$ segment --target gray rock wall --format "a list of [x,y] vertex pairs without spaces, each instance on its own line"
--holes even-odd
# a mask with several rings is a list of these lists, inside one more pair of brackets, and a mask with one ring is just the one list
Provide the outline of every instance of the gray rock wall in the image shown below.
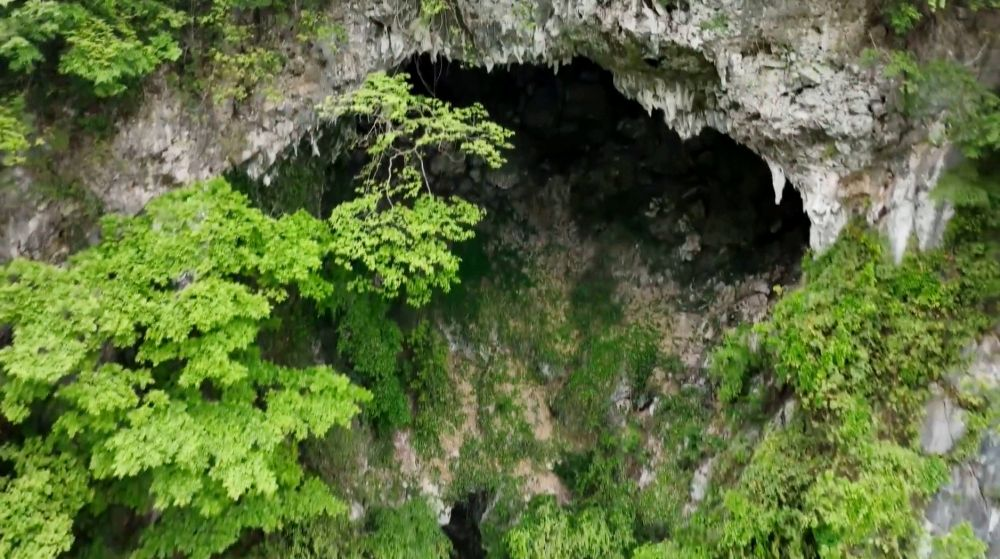
[[[921,446],[926,453],[941,455],[960,450],[960,444],[975,443],[969,458],[952,466],[950,480],[929,503],[925,515],[928,532],[934,535],[945,534],[962,522],[969,522],[977,536],[989,545],[988,558],[1000,558],[1000,425],[990,421],[977,432],[967,434],[966,418],[968,414],[955,400],[955,396],[990,407],[1000,393],[1000,327],[968,349],[969,367],[947,376],[944,388],[936,386],[932,397],[928,400],[921,435]],[[988,410],[986,418],[995,417]],[[964,440],[975,435],[977,440]]]
[[[861,50],[886,32],[869,24],[875,19],[872,0],[849,0],[839,3],[774,0],[713,0],[693,2],[687,10],[668,10],[655,0],[454,0],[455,9],[429,22],[420,20],[416,0],[353,0],[329,8],[330,18],[344,27],[346,40],[331,38],[306,49],[289,44],[290,62],[274,82],[280,98],[260,94],[243,104],[196,102],[159,82],[151,84],[140,112],[121,123],[110,141],[79,150],[60,161],[63,172],[79,179],[109,211],[136,212],[156,194],[191,181],[210,177],[234,165],[244,165],[261,176],[286,149],[317,128],[316,104],[327,96],[355,85],[368,73],[397,66],[416,53],[432,53],[492,68],[520,61],[556,66],[574,56],[588,56],[614,73],[619,89],[651,111],[660,111],[668,124],[687,137],[710,125],[754,149],[768,161],[774,173],[777,197],[786,176],[800,192],[812,224],[811,245],[819,250],[829,245],[853,212],[883,225],[899,256],[913,234],[922,246],[932,245],[949,213],[927,200],[948,149],[928,146],[922,123],[910,123],[891,110],[893,86],[859,63]],[[0,257],[52,254],[43,242],[23,238],[26,230],[45,238],[58,223],[40,209],[6,214]],[[990,66],[999,57],[978,37],[997,21],[978,17],[943,25],[936,40],[956,56],[979,51],[978,64]],[[6,193],[4,206],[34,206],[24,192]]]

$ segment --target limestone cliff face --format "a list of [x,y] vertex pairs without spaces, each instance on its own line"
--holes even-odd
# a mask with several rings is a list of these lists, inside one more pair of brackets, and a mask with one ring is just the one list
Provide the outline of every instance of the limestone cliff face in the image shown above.
[[[947,218],[947,208],[936,207],[926,196],[943,167],[948,148],[926,144],[927,123],[910,123],[893,109],[894,88],[876,70],[860,64],[861,51],[884,38],[872,0],[835,2],[768,0],[720,0],[678,3],[667,8],[658,0],[454,0],[455,9],[428,21],[421,19],[416,0],[354,0],[331,7],[329,15],[345,32],[306,49],[289,47],[290,62],[273,83],[280,96],[262,94],[243,104],[196,104],[163,84],[151,84],[140,112],[120,124],[110,142],[77,151],[61,163],[62,172],[74,177],[110,211],[137,212],[153,195],[239,164],[262,176],[289,146],[319,129],[314,107],[326,96],[356,85],[369,72],[395,67],[416,53],[432,53],[486,67],[522,62],[556,66],[576,56],[587,56],[614,73],[618,88],[651,111],[659,111],[669,125],[687,137],[710,125],[757,151],[771,166],[777,199],[786,178],[800,191],[812,225],[811,246],[821,249],[830,244],[853,213],[883,225],[899,256],[914,234],[922,247],[934,242]],[[30,178],[22,177],[3,196],[0,260],[20,254],[52,256],[66,213],[30,193]],[[1000,66],[1000,49],[988,46],[986,33],[1000,18],[958,15],[941,24],[923,43],[989,70]]]
[[[266,179],[274,163],[305,139],[324,132],[314,107],[326,97],[356,86],[369,72],[397,67],[415,54],[430,53],[488,68],[519,62],[558,66],[578,56],[588,57],[614,74],[616,87],[686,137],[711,126],[753,149],[769,163],[777,200],[787,179],[800,193],[811,224],[810,244],[818,250],[830,245],[850,217],[858,215],[883,228],[899,258],[914,237],[921,248],[938,240],[951,210],[933,203],[927,196],[951,158],[951,148],[928,141],[937,123],[909,121],[895,109],[895,86],[861,61],[861,50],[884,42],[886,31],[877,25],[876,0],[679,0],[669,9],[662,0],[450,0],[456,8],[429,21],[420,18],[417,0],[341,0],[329,9],[329,17],[345,31],[306,48],[289,45],[287,66],[271,85],[280,95],[258,94],[243,104],[196,102],[159,80],[152,80],[139,111],[119,124],[112,138],[54,160],[57,173],[73,179],[105,211],[133,213],[166,190],[240,166]],[[15,169],[6,172],[0,194],[0,262],[18,255],[52,259],[85,242],[95,211],[78,199],[53,199],[35,170]],[[998,550],[1000,508],[982,492],[997,486],[997,441],[988,437],[976,458],[954,470],[952,480],[927,511],[928,524],[939,533],[966,519]],[[998,14],[972,16],[953,10],[910,48],[929,54],[945,54],[967,62],[990,84],[1000,84],[1000,47],[988,34],[1000,27]],[[940,422],[950,438],[947,413]],[[988,348],[994,366],[997,345]]]

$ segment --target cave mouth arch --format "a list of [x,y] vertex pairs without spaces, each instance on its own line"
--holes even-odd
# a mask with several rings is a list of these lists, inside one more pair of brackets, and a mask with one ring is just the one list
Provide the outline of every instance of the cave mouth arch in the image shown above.
[[[439,153],[428,157],[427,178],[435,193],[456,194],[486,209],[475,240],[459,245],[461,283],[450,295],[457,316],[475,315],[476,295],[496,288],[527,298],[547,298],[566,312],[556,316],[582,337],[655,313],[676,312],[678,325],[689,317],[712,314],[711,328],[722,329],[766,312],[772,285],[792,283],[809,242],[809,224],[799,194],[786,182],[779,205],[775,203],[774,180],[766,160],[726,135],[710,128],[686,140],[667,126],[663,114],[651,114],[619,92],[610,73],[589,60],[577,59],[555,71],[547,66],[520,64],[488,70],[420,55],[403,67],[415,91],[464,107],[479,102],[497,122],[515,131],[507,164],[499,170],[488,169],[479,162]],[[452,541],[456,557],[474,559],[485,556],[493,520],[483,517],[481,486],[455,502],[443,530]],[[525,361],[542,382],[571,377],[574,364],[547,367],[536,354]],[[691,352],[676,358],[677,380],[696,378],[700,357]],[[573,416],[554,399],[546,404],[556,429],[567,427]],[[637,409],[648,405],[647,393],[633,394]],[[704,329],[690,335],[707,340]],[[533,346],[516,351],[534,352]],[[557,471],[552,477],[564,484]]]
[[[795,267],[808,247],[810,224],[797,191],[787,181],[780,202],[776,205],[773,178],[767,163],[752,150],[710,127],[685,140],[667,126],[661,112],[650,113],[616,89],[612,74],[588,59],[576,58],[556,70],[545,65],[517,64],[489,70],[421,55],[403,67],[416,91],[462,106],[480,102],[493,119],[516,132],[506,167],[493,175],[480,169],[449,169],[443,172],[470,173],[472,181],[495,187],[485,189],[467,179],[444,187],[486,207],[503,211],[503,195],[544,199],[545,189],[555,176],[569,181],[570,201],[577,223],[597,236],[611,227],[626,228],[659,244],[676,256],[678,273],[693,278],[711,273],[746,275],[786,263]],[[436,177],[449,165],[440,164]]]

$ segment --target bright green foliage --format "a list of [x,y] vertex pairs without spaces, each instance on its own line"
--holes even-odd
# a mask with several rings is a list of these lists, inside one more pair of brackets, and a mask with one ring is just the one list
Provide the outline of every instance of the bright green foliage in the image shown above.
[[662,542],[655,544],[648,544],[640,547],[635,550],[632,556],[633,559],[710,559],[712,555],[700,548],[682,547],[670,542]]
[[481,210],[459,198],[447,199],[413,191],[387,207],[379,207],[386,202],[379,193],[365,194],[336,208],[330,218],[331,225],[345,236],[336,248],[337,264],[357,270],[359,279],[351,283],[353,289],[371,291],[392,297],[405,292],[407,301],[414,307],[427,303],[434,288],[447,292],[457,280],[458,260],[449,249],[448,243],[468,239],[473,235],[471,227],[481,219]]
[[420,14],[422,19],[427,20],[433,19],[434,17],[451,8],[451,6],[447,0],[420,0]]
[[[937,118],[944,113],[949,138],[960,146],[968,157],[978,158],[993,150],[1000,148],[1000,98],[981,83],[966,67],[948,60],[933,60],[921,63],[909,52],[893,51],[885,55],[885,71],[887,76],[898,80],[905,113],[914,118]],[[869,52],[868,57],[880,58],[878,53]]]
[[813,533],[817,536],[820,557],[856,555],[877,557],[884,556],[909,557],[912,553],[913,542],[918,539],[922,529],[922,519],[913,512],[912,505],[915,499],[922,502],[931,496],[949,477],[947,468],[941,460],[925,459],[912,450],[888,443],[881,443],[859,450],[861,464],[857,470],[847,473],[838,470],[837,465],[827,467],[806,494],[805,509],[816,514],[816,526]]
[[26,116],[24,110],[24,101],[22,96],[13,96],[6,98],[0,98],[0,165],[13,165],[23,162],[23,154],[31,146],[28,138],[31,133],[31,128],[26,122]]
[[1000,197],[982,178],[977,186],[964,185],[964,189],[983,188],[954,222],[947,250],[907,256],[901,265],[893,265],[876,236],[850,227],[827,253],[805,264],[805,287],[787,294],[775,307],[772,318],[754,329],[758,350],[751,349],[746,331],[732,334],[713,357],[722,399],[737,400],[747,379],[761,371],[771,371],[779,381],[791,387],[801,407],[790,426],[766,434],[734,488],[725,493],[719,549],[738,556],[771,557],[910,557],[923,530],[914,505],[929,497],[949,475],[941,459],[925,457],[909,448],[927,385],[959,362],[962,345],[993,322],[991,307],[1000,297],[1000,262],[996,240],[1000,227],[996,215]]
[[913,28],[924,16],[918,4],[916,4],[908,0],[894,0],[885,7],[883,11],[889,25],[897,34],[904,34]]
[[966,522],[962,522],[946,535],[934,538],[932,545],[931,559],[985,559],[988,546],[976,537],[971,526]]
[[[948,0],[890,0],[883,8],[883,13],[890,27],[898,34],[904,34],[912,30],[926,15],[942,11],[948,6]],[[1000,0],[965,0],[960,3],[974,10],[1000,8]]]
[[802,510],[801,499],[813,479],[812,473],[819,465],[819,460],[797,452],[797,444],[808,444],[803,433],[791,433],[787,435],[773,435],[764,439],[755,451],[754,461],[742,474],[739,489],[727,494],[725,504],[730,516],[724,528],[724,546],[736,550],[742,550],[749,556],[776,557],[779,551],[786,550],[789,557],[807,557],[806,543],[809,536],[810,516]]
[[841,557],[909,557],[921,527],[911,505],[914,499],[928,497],[947,477],[947,470],[941,461],[924,459],[913,451],[888,443],[857,442],[869,447],[860,451],[861,457],[846,456],[840,459],[815,451],[810,436],[796,428],[769,434],[756,450],[750,466],[743,472],[737,488],[726,493],[725,505],[729,515],[724,526],[722,547],[755,557]]
[[[861,407],[871,406],[902,415],[914,405],[905,395],[935,379],[950,364],[957,361],[962,344],[989,321],[988,316],[970,310],[981,304],[994,294],[969,292],[969,284],[989,285],[1000,271],[1000,263],[958,273],[954,263],[940,254],[908,257],[899,267],[887,262],[881,244],[874,236],[849,229],[843,241],[815,261],[805,263],[809,287],[787,295],[775,309],[773,319],[761,330],[767,353],[773,357],[770,363],[779,379],[792,384],[804,407],[824,418],[846,418]],[[831,438],[837,443],[838,432],[833,430]]]
[[448,346],[439,333],[426,321],[421,321],[408,335],[407,344],[411,354],[408,362],[407,387],[413,396],[415,408],[414,419],[414,431],[417,441],[425,445],[435,443],[439,435],[449,426],[454,424],[459,415],[455,413],[457,401],[454,387],[448,375]]
[[620,511],[598,507],[587,507],[575,513],[559,508],[550,496],[538,499],[517,525],[504,536],[504,551],[512,559],[603,559],[624,558],[634,544],[632,533],[632,518]]
[[344,240],[335,250],[339,264],[369,272],[376,277],[376,282],[356,281],[352,286],[393,296],[405,292],[408,302],[414,305],[426,304],[433,289],[448,291],[455,282],[459,261],[448,249],[448,243],[469,239],[472,235],[471,227],[481,219],[482,213],[478,208],[458,198],[441,198],[432,193],[424,171],[426,157],[432,152],[451,150],[454,157],[474,156],[482,158],[489,167],[497,168],[505,162],[499,150],[509,147],[511,132],[490,121],[486,112],[480,105],[454,107],[440,100],[413,94],[404,74],[393,76],[377,73],[369,76],[361,88],[348,95],[328,99],[320,108],[321,113],[333,118],[349,115],[358,116],[371,130],[357,137],[356,147],[365,148],[371,159],[362,171],[357,197],[335,209],[329,221]]
[[448,559],[451,555],[451,543],[438,525],[437,520],[425,500],[414,497],[398,508],[378,511],[373,515],[374,530],[364,539],[365,556],[374,559]]
[[719,384],[718,393],[719,399],[727,403],[735,402],[744,392],[746,383],[760,366],[760,360],[758,355],[750,349],[747,338],[750,334],[747,328],[742,328],[728,335],[712,354],[709,372],[714,381]]
[[347,424],[369,395],[326,367],[287,369],[262,360],[255,348],[256,338],[273,305],[294,292],[321,302],[343,289],[325,274],[324,263],[336,236],[325,223],[300,212],[274,220],[253,209],[222,180],[213,180],[167,195],[151,203],[141,217],[106,219],[103,244],[76,255],[65,269],[19,260],[6,265],[0,275],[0,323],[13,326],[13,343],[0,350],[0,410],[7,421],[41,435],[4,448],[18,465],[14,477],[2,479],[3,498],[29,502],[41,479],[59,480],[60,497],[46,493],[47,504],[3,520],[4,544],[17,556],[48,557],[72,544],[71,523],[97,481],[107,488],[88,514],[99,514],[106,499],[142,514],[158,511],[141,536],[138,557],[171,557],[177,552],[201,558],[228,548],[247,528],[277,529],[283,524],[343,510],[323,483],[305,475],[297,463],[297,442]]
[[29,75],[47,60],[45,53],[54,43],[63,45],[58,54],[58,70],[61,74],[76,77],[90,84],[95,94],[100,97],[119,95],[132,83],[150,73],[163,62],[176,60],[182,53],[174,35],[186,22],[185,16],[168,2],[154,0],[142,2],[110,2],[98,0],[82,0],[74,2],[58,2],[47,0],[4,1],[0,6],[0,58],[4,59],[11,71]]
[[[451,243],[472,237],[471,227],[482,217],[478,208],[461,200],[435,197],[419,176],[408,182],[400,177],[415,173],[430,149],[443,150],[455,144],[462,155],[479,155],[496,166],[503,162],[498,150],[504,146],[509,133],[488,121],[482,107],[456,108],[436,100],[414,95],[403,79],[374,74],[355,94],[329,100],[322,109],[330,116],[349,115],[372,121],[365,138],[357,139],[359,147],[367,147],[372,159],[362,173],[355,197],[334,208],[329,224],[336,233],[328,247],[335,263],[344,268],[343,281],[351,290],[324,304],[336,321],[337,353],[350,365],[356,378],[372,391],[373,399],[365,414],[383,432],[416,424],[418,439],[431,442],[451,395],[444,364],[446,349],[427,327],[418,327],[406,344],[410,361],[401,358],[404,348],[404,335],[392,317],[388,299],[404,293],[411,306],[425,304],[434,288],[448,289],[457,282],[458,259],[451,251]],[[287,169],[293,192],[289,199],[277,198],[284,206],[303,200],[298,193],[315,191],[313,183],[321,179],[322,170],[295,165]],[[417,410],[411,415],[410,395]],[[319,199],[310,202],[317,212]]]
[[37,559],[41,557],[55,557],[69,550],[73,543],[72,531],[75,514],[93,497],[86,468],[72,454],[53,451],[49,442],[33,437],[20,445],[9,443],[0,448],[0,460],[13,464],[13,477],[0,477],[0,556],[11,559]]
[[560,508],[551,497],[538,497],[503,539],[503,548],[511,559],[626,557],[635,544],[635,484],[629,477],[629,468],[634,465],[641,441],[637,432],[628,429],[620,433],[609,433],[603,436],[593,450],[583,454],[566,456],[556,470],[574,496],[574,505],[570,508]]
[[593,449],[583,454],[566,456],[556,470],[576,497],[578,502],[611,503],[622,509],[629,508],[623,505],[625,498],[631,494],[634,489],[634,482],[629,479],[628,472],[640,447],[641,440],[638,434],[629,428],[621,432],[610,432],[602,436]]

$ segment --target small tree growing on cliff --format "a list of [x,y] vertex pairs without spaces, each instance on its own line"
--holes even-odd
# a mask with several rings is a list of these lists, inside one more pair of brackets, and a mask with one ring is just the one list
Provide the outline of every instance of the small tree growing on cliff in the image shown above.
[[350,268],[361,267],[378,277],[378,283],[370,283],[363,274],[353,286],[394,296],[405,290],[407,299],[413,306],[425,303],[434,287],[447,291],[456,280],[459,259],[448,250],[448,243],[467,239],[472,236],[472,228],[482,217],[481,209],[457,197],[441,197],[434,194],[426,171],[428,154],[443,151],[482,158],[489,167],[498,168],[505,162],[501,150],[510,147],[512,132],[489,120],[486,110],[479,103],[468,107],[454,107],[443,101],[413,94],[405,73],[392,76],[377,73],[370,76],[359,89],[347,95],[328,99],[320,108],[320,113],[330,118],[355,115],[368,129],[356,136],[351,147],[365,149],[370,159],[359,175],[356,198],[335,208],[330,219],[331,225],[346,242],[335,250],[337,262]]

